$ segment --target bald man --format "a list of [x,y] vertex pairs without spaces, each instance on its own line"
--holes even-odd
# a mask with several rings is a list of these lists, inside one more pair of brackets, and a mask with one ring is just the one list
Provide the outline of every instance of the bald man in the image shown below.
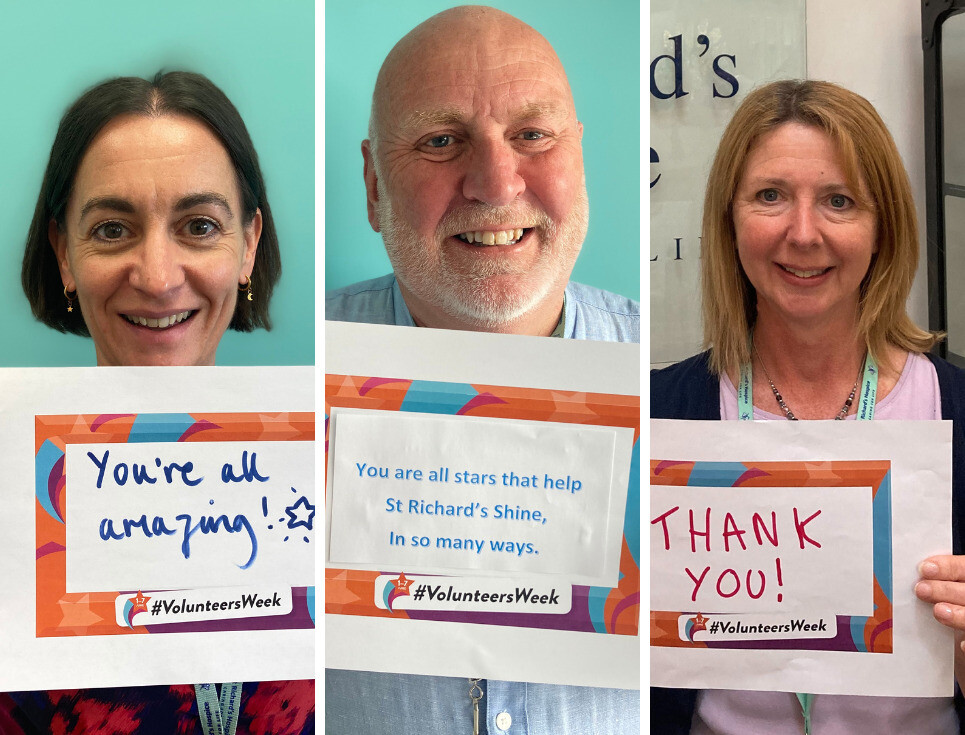
[[[586,233],[588,212],[581,147],[582,132],[564,70],[552,47],[539,33],[517,19],[492,8],[469,6],[446,10],[416,27],[392,49],[379,72],[374,93],[368,139],[362,143],[369,223],[381,234],[395,273],[335,291],[326,299],[326,319],[335,320],[629,342],[639,342],[639,305],[629,299],[568,281]],[[469,679],[327,670],[326,675],[326,733],[373,735],[389,732],[449,735],[474,733]],[[637,735],[640,731],[638,691],[481,680],[479,735]]]
[[326,319],[348,321],[629,342],[639,342],[639,305],[630,299],[568,281],[587,231],[588,209],[581,146],[582,132],[565,72],[551,45],[537,32],[514,17],[489,7],[465,6],[444,11],[416,27],[393,48],[380,69],[374,92],[368,139],[362,143],[369,223],[382,236],[394,273],[337,290],[326,297]]

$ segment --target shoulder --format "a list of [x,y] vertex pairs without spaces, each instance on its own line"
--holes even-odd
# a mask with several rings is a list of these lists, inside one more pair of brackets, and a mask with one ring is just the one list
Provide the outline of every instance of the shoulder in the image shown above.
[[959,418],[965,415],[965,370],[962,369],[939,357],[930,353],[924,354],[934,366],[938,380],[941,397],[943,418]]
[[570,338],[639,343],[640,339],[640,308],[639,303],[629,298],[597,288],[570,281],[566,289],[566,336]]
[[665,368],[651,371],[650,397],[652,418],[695,419],[720,420],[719,400],[720,389],[718,377],[709,371],[709,352],[704,352]]
[[395,320],[393,299],[394,275],[390,274],[385,276],[360,282],[328,292],[325,298],[325,320],[342,321],[382,324],[394,324]]

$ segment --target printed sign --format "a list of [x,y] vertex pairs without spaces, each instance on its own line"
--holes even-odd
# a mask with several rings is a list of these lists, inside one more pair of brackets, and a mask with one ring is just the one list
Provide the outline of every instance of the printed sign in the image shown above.
[[327,567],[326,611],[331,614],[494,624],[555,630],[637,635],[640,576],[635,563],[639,553],[638,404],[637,397],[411,380],[329,375],[327,385],[331,534]]
[[409,570],[474,570],[479,573],[565,574],[595,584],[617,584],[620,526],[625,489],[613,484],[616,428],[500,419],[377,411],[362,413],[341,409],[333,412],[335,427],[330,561]]
[[314,627],[315,518],[313,457],[314,421],[313,414],[141,414],[36,416],[36,522],[37,636],[49,636]]

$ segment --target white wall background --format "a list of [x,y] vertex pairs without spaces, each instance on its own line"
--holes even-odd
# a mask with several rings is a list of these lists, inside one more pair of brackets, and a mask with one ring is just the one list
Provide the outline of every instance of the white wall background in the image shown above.
[[923,72],[920,7],[917,0],[807,0],[806,15],[808,77],[838,83],[866,97],[876,108],[893,135],[909,174],[919,217],[920,259],[917,277],[909,299],[909,315],[921,326],[927,326],[927,273],[925,243],[925,190],[923,96]]

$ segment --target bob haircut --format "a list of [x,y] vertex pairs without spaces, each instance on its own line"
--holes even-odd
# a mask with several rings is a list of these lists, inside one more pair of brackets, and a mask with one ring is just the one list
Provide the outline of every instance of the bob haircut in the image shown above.
[[905,305],[917,269],[919,248],[916,213],[907,174],[891,135],[872,105],[864,98],[837,85],[819,81],[782,80],[753,90],[739,107],[723,134],[709,175],[704,204],[701,247],[702,303],[705,346],[712,347],[711,368],[716,374],[735,370],[750,360],[749,335],[757,316],[756,291],[739,263],[732,205],[748,156],[761,137],[786,123],[799,123],[825,132],[836,146],[851,191],[860,194],[864,182],[871,199],[857,203],[876,214],[877,251],[860,286],[858,330],[872,355],[880,359],[887,344],[912,352],[927,352],[941,336],[918,328],[907,315]]
[[36,318],[58,331],[90,336],[79,309],[69,313],[64,307],[63,286],[54,250],[48,238],[49,223],[54,220],[63,231],[66,208],[76,174],[87,150],[101,129],[116,117],[130,114],[157,117],[168,115],[186,116],[204,123],[222,143],[234,167],[241,196],[244,224],[249,224],[259,208],[262,216],[262,229],[252,273],[256,297],[253,301],[238,297],[230,329],[246,332],[262,327],[270,330],[269,303],[273,289],[281,274],[279,246],[256,153],[245,125],[237,110],[219,88],[201,74],[175,71],[158,73],[151,81],[135,77],[115,78],[96,85],[84,93],[67,111],[61,121],[54,141],[26,243],[21,274],[21,283]]

